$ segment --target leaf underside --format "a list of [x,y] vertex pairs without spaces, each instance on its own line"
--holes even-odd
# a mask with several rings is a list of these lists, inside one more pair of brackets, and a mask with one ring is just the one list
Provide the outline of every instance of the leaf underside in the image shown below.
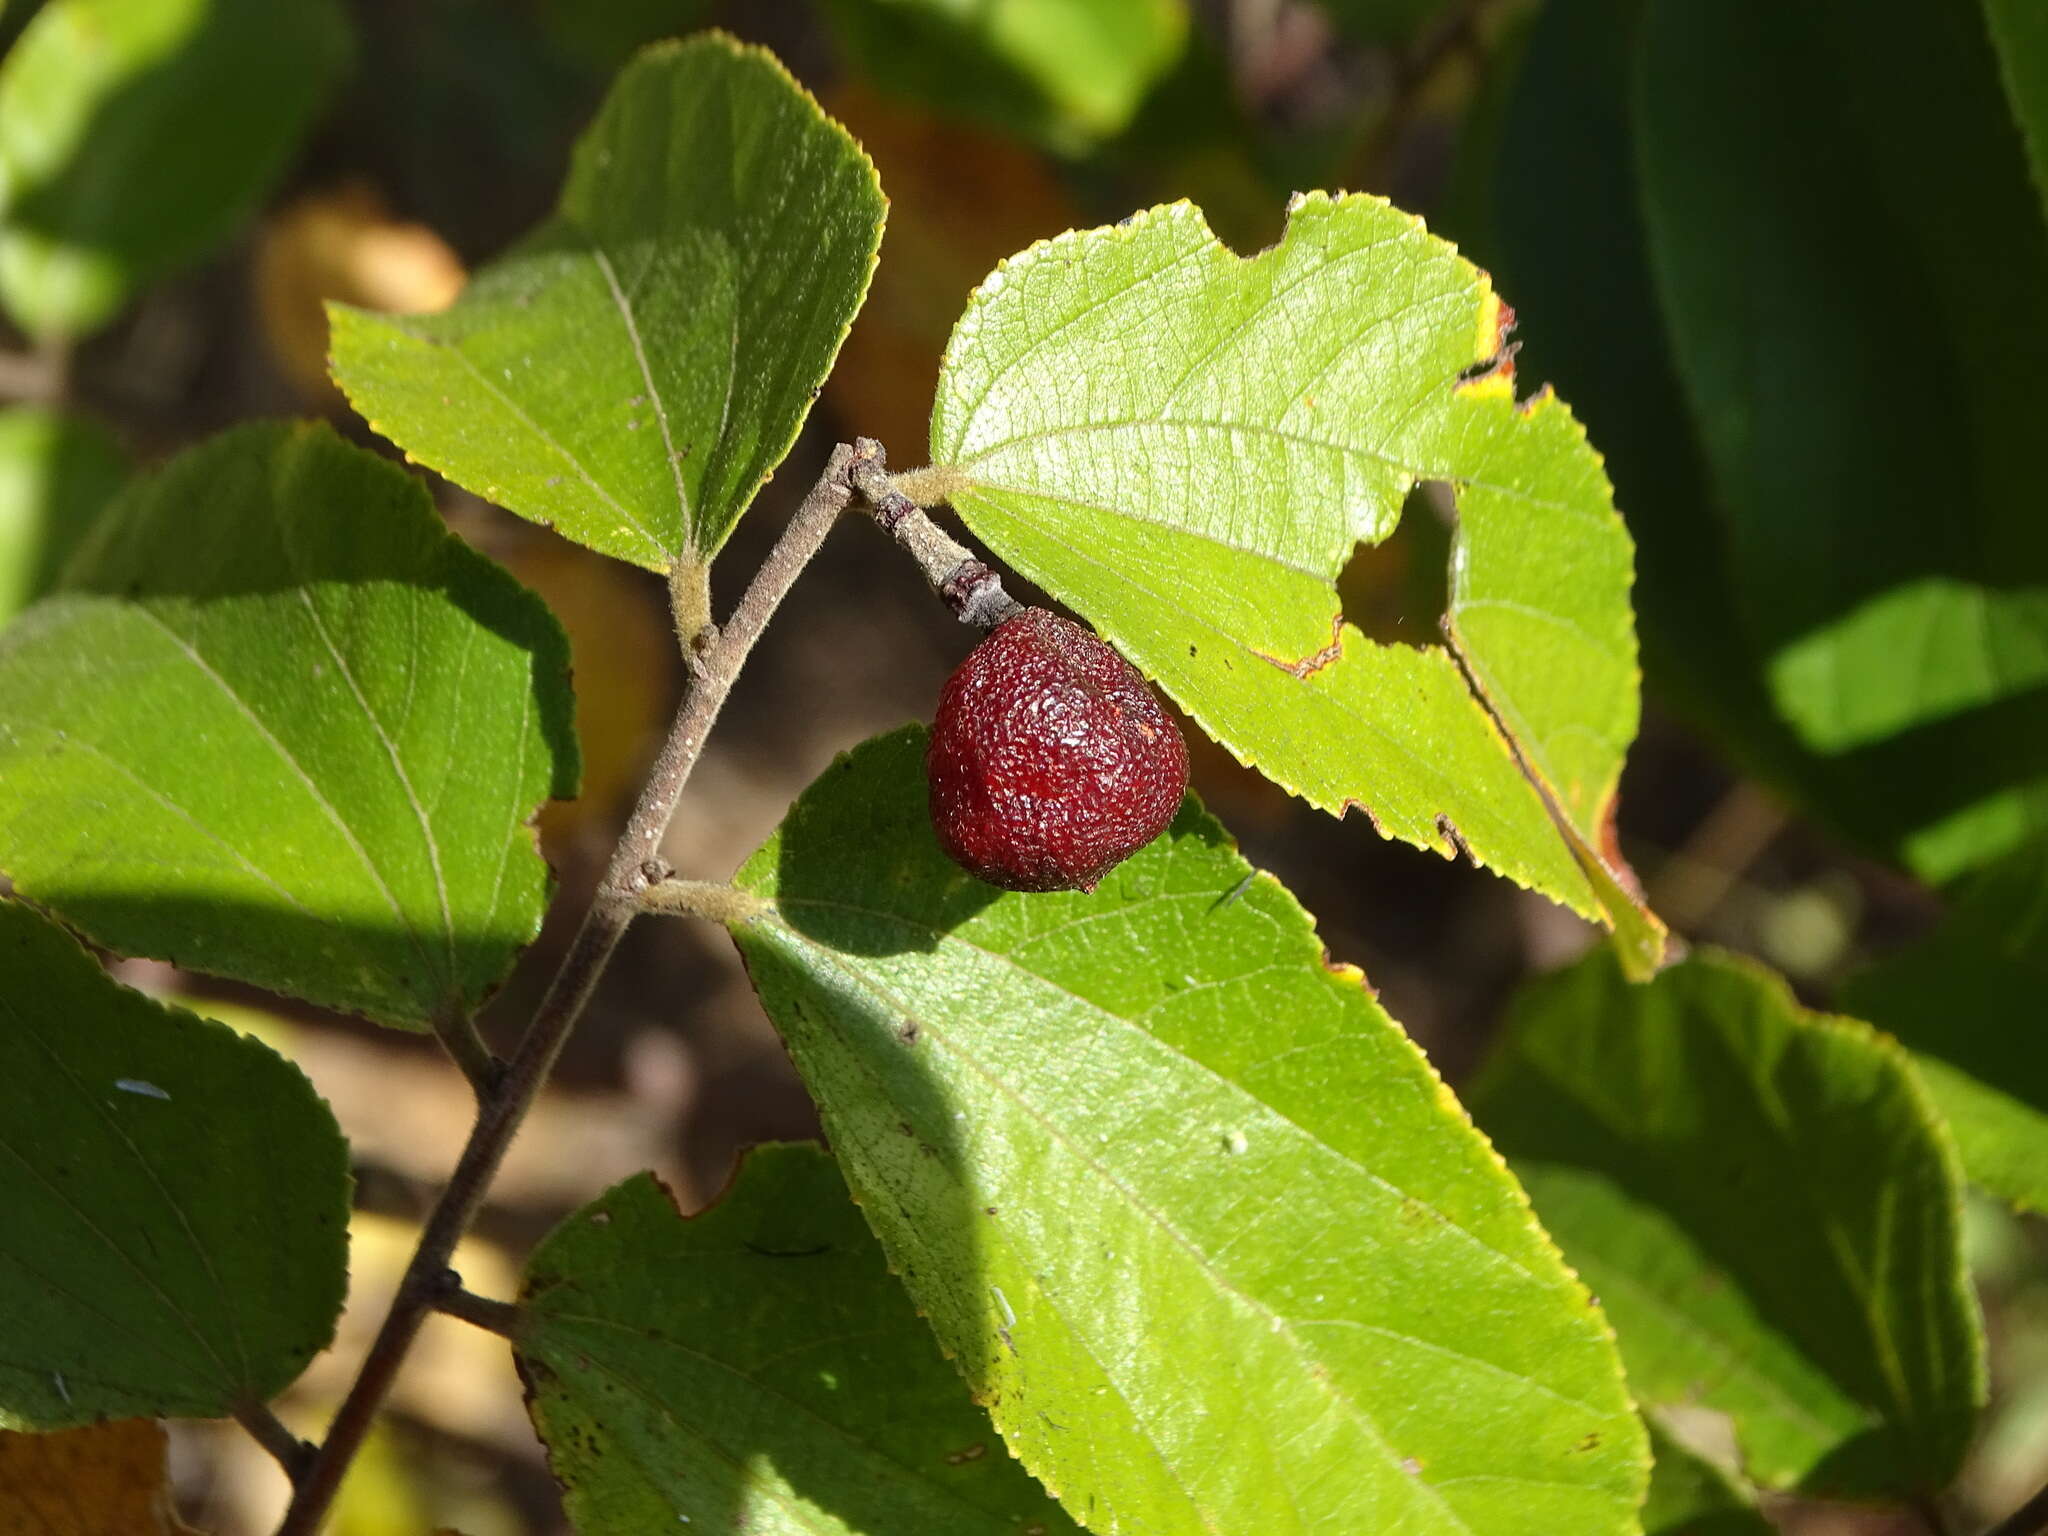
[[[966,478],[952,503],[998,555],[1078,609],[1238,758],[1330,813],[1360,805],[1383,834],[1479,862],[1615,927],[1636,969],[1654,966],[1662,932],[1604,855],[1622,758],[1637,726],[1636,644],[1628,599],[1632,553],[1596,455],[1566,408],[1547,392],[1518,405],[1502,346],[1502,309],[1483,276],[1410,216],[1369,196],[1297,198],[1280,245],[1247,260],[1232,255],[1188,204],[1151,209],[1115,227],[1062,235],[1005,262],[975,295],[950,344],[932,422],[932,457]],[[1342,619],[1334,581],[1356,546],[1391,534],[1409,491],[1422,479],[1450,482],[1459,512],[1444,647],[1375,643]]]

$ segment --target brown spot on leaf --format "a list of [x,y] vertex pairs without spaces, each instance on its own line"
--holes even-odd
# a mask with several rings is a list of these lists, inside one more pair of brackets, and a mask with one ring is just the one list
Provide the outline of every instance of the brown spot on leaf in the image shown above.
[[1254,650],[1253,654],[1297,678],[1305,680],[1317,672],[1341,659],[1343,616],[1339,613],[1332,616],[1331,637],[1330,642],[1317,651],[1297,660],[1290,661]]

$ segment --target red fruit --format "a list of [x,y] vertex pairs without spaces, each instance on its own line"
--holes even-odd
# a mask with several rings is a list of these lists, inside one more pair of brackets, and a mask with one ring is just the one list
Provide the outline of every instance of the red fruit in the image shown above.
[[1183,738],[1140,674],[1091,632],[1044,609],[1027,608],[999,625],[969,654],[942,689],[926,758],[932,820],[940,844],[957,863],[989,883],[1017,891],[1090,890],[1108,871],[1167,829],[1187,790],[1187,755]]

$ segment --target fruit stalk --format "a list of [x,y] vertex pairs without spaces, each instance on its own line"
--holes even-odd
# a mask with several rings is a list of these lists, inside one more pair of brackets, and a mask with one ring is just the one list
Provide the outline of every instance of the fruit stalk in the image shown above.
[[849,477],[870,508],[875,521],[915,560],[931,588],[962,622],[991,630],[1024,610],[1004,589],[999,575],[939,527],[894,484],[887,472],[883,446],[871,438],[858,438]]

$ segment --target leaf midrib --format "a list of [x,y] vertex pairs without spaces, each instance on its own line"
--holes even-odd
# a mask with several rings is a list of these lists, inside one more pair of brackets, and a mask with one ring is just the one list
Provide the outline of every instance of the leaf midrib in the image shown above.
[[227,699],[250,728],[290,767],[309,797],[353,851],[419,954],[430,976],[436,966],[423,934],[399,901],[378,864],[336,806],[302,762],[223,675],[206,660],[200,651],[147,603],[122,604],[123,609],[140,615],[159,631],[185,659]]
[[[777,925],[796,943],[824,957],[858,989],[897,1006],[894,1014],[920,1017],[926,1034],[941,1043],[950,1043],[959,1059],[1003,1098],[1043,1127],[1045,1133],[1124,1197],[1130,1210],[1152,1224],[1185,1252],[1218,1292],[1235,1297],[1253,1314],[1277,1323],[1304,1364],[1322,1359],[1296,1332],[1303,1320],[1284,1317],[1265,1301],[1252,1297],[1217,1273],[1204,1249],[1065,1134],[1035,1106],[1023,1099],[978,1057],[870,977],[839,964],[834,953],[805,939],[799,930],[781,922]],[[1138,1030],[1137,1024],[1020,965],[1008,955],[986,949],[909,917],[849,903],[777,895],[775,905],[835,910],[898,924],[944,943],[956,943],[1058,992],[1112,1024]],[[1433,1204],[1399,1189],[1375,1170],[1369,1169],[1200,1060],[1175,1050],[1174,1054],[1255,1103],[1265,1112],[1347,1163],[1387,1192],[1428,1208],[1445,1225],[1490,1255],[1541,1284],[1543,1279],[1526,1265],[1486,1243]],[[1398,1470],[1401,1461],[1374,1417],[1325,1373],[1304,1368],[1300,1377],[1322,1390],[1363,1427],[1382,1452],[1385,1464]],[[1476,1366],[1497,1371],[1540,1394],[1570,1405],[1603,1422],[1614,1417],[1612,1412],[1564,1395],[1542,1383],[1480,1357],[1466,1357]],[[1454,1526],[1471,1536],[1471,1529],[1432,1482],[1417,1478]],[[1594,1494],[1601,1492],[1594,1484],[1555,1481],[1546,1484]],[[1431,1348],[1431,1340],[1409,1339],[1420,1348]],[[1147,1038],[1164,1047],[1164,1043],[1147,1033]]]
[[613,263],[596,239],[586,234],[590,254],[603,276],[638,365],[657,423],[676,494],[679,524],[686,553],[694,553],[697,542],[691,503],[676,450],[666,402],[655,380],[632,307],[618,280]]

